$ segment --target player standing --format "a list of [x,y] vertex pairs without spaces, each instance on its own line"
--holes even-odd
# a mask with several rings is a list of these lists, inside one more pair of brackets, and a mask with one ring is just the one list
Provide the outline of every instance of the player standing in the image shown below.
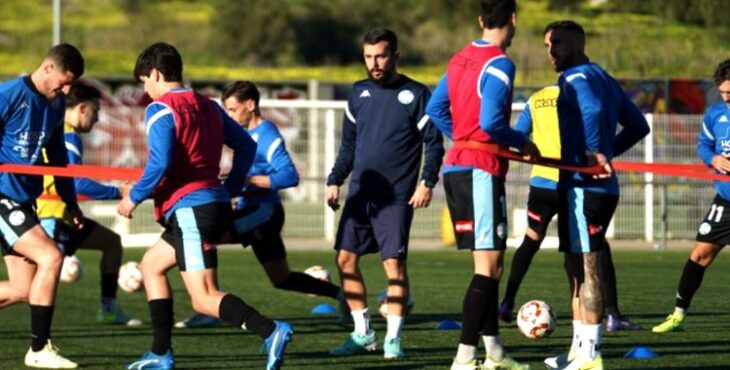
[[[442,132],[455,141],[455,145],[449,150],[444,167],[444,187],[459,249],[471,250],[474,264],[474,274],[464,298],[462,318],[463,322],[458,350],[451,366],[451,370],[496,369],[529,369],[528,365],[516,362],[504,352],[498,333],[499,280],[501,276],[507,236],[507,213],[504,184],[509,162],[481,148],[503,145],[519,148],[529,157],[539,156],[538,148],[521,133],[509,128],[515,66],[505,53],[515,33],[516,21],[516,2],[512,0],[481,0],[480,5],[479,24],[482,30],[482,37],[463,48],[450,59],[446,73],[439,83],[426,110]],[[475,359],[480,333],[486,346],[486,357],[483,366]]]
[[[334,211],[339,207],[339,188],[351,174],[349,192],[340,221],[335,244],[337,263],[345,295],[355,326],[345,343],[329,352],[334,355],[352,355],[375,350],[377,343],[375,332],[370,328],[370,315],[367,308],[365,284],[358,264],[362,255],[379,251],[388,280],[387,299],[388,303],[387,332],[383,349],[386,360],[404,357],[400,338],[409,286],[406,264],[409,236],[414,209],[429,206],[432,195],[432,189],[436,184],[443,154],[442,137],[424,112],[431,93],[427,87],[397,72],[397,63],[399,56],[397,36],[390,30],[375,27],[364,36],[363,52],[369,78],[355,83],[348,99],[342,131],[341,145],[335,164],[327,179],[326,201]],[[425,146],[425,162],[420,183],[417,176]]]
[[[705,218],[700,225],[693,249],[684,267],[679,283],[676,295],[676,303],[674,312],[668,316],[666,320],[651,330],[656,333],[660,333],[683,330],[686,314],[694,295],[701,285],[704,273],[725,245],[730,244],[730,233],[726,226],[730,224],[730,212],[724,213],[724,208],[728,207],[730,211],[730,183],[723,181],[715,181],[716,195]],[[713,80],[719,91],[722,101],[710,107],[705,114],[699,136],[697,147],[698,154],[705,164],[715,169],[718,173],[725,174],[730,173],[730,147],[727,143],[728,139],[728,124],[730,120],[730,59],[720,62],[715,71]]]
[[[151,350],[145,353],[140,360],[128,366],[128,369],[174,369],[174,358],[171,342],[171,332],[173,324],[173,299],[166,272],[177,265],[195,310],[206,315],[218,317],[236,327],[251,330],[262,338],[268,354],[267,370],[279,369],[283,360],[283,354],[292,334],[292,327],[284,322],[272,321],[262,315],[235,295],[219,291],[217,283],[217,243],[230,225],[230,194],[237,194],[241,189],[254,157],[256,143],[213,101],[182,86],[183,61],[180,55],[171,44],[155,43],[146,48],[137,59],[134,75],[154,101],[146,109],[145,117],[150,156],[141,179],[119,203],[118,213],[129,218],[139,203],[150,197],[154,197],[155,217],[166,228],[159,240],[147,250],[141,263],[154,337]],[[224,185],[218,179],[220,158],[224,143],[234,151],[232,170]]]
[[[604,305],[602,280],[599,273],[600,252],[604,245],[605,234],[618,203],[619,195],[618,179],[612,172],[610,161],[630,148],[649,133],[649,127],[643,115],[628,98],[615,80],[585,55],[585,34],[582,27],[573,21],[557,21],[548,25],[544,32],[544,42],[555,71],[561,73],[558,82],[559,87],[558,108],[561,143],[561,163],[574,166],[603,166],[607,173],[596,177],[573,172],[561,171],[558,185],[560,250],[565,253],[565,270],[574,282],[575,291],[571,306],[579,312],[580,324],[574,324],[574,335],[571,350],[567,356],[546,359],[546,364],[566,369],[604,369],[600,350]],[[617,123],[624,128],[617,134]]]
[[[10,280],[0,282],[0,291],[7,295],[0,302],[0,306],[27,300],[30,306],[31,330],[31,346],[25,357],[25,366],[43,368],[76,368],[77,364],[61,356],[50,340],[51,325],[54,312],[56,293],[63,255],[57,244],[43,231],[35,211],[35,200],[43,191],[43,176],[0,173],[0,244]],[[0,163],[34,165],[43,163],[42,148],[46,149],[49,164],[61,166],[68,164],[63,134],[64,113],[66,104],[62,89],[84,73],[84,60],[77,48],[69,44],[59,44],[50,49],[39,67],[30,75],[16,78],[0,85]],[[72,222],[77,229],[83,227],[83,216],[78,206],[72,178],[57,177],[56,181],[59,194],[66,204]]]

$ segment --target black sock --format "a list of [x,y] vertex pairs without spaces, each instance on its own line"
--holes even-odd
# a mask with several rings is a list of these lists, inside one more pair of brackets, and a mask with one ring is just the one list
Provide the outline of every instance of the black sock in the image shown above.
[[483,328],[481,332],[482,335],[491,336],[495,336],[499,334],[498,318],[499,282],[500,281],[493,278],[487,277],[486,284],[486,292],[487,300],[485,310],[485,316]]
[[509,304],[511,308],[515,308],[515,300],[517,292],[526,273],[530,266],[532,259],[539,249],[541,242],[525,236],[522,243],[513,256],[507,286],[505,293],[504,300]]
[[116,299],[118,273],[101,273],[101,296],[104,298]]
[[50,338],[51,325],[54,311],[54,306],[48,306],[30,305],[31,325],[31,347],[34,352],[38,352],[44,348]]
[[603,290],[605,309],[606,315],[620,315],[617,294],[617,283],[615,270],[611,252],[608,242],[604,241],[600,255],[600,274],[603,284]]
[[171,343],[172,329],[174,321],[173,302],[172,298],[160,299],[152,300],[148,302],[150,312],[151,324],[153,331],[153,337],[152,352],[158,355],[164,355],[167,351],[171,349]]
[[317,279],[309,275],[299,272],[291,272],[287,278],[282,282],[274,285],[276,288],[281,289],[329,297],[333,298],[337,298],[340,288],[332,283],[323,280]]
[[701,284],[703,277],[706,268],[689,259],[688,259],[685,265],[679,284],[677,292],[676,307],[688,309],[690,305],[694,295],[699,288]]
[[489,277],[474,274],[472,278],[470,285],[464,297],[462,319],[463,323],[461,333],[460,344],[476,346],[478,345],[480,331],[484,328],[488,295]]
[[230,294],[226,294],[221,301],[219,308],[219,318],[237,327],[241,327],[245,324],[245,328],[252,331],[264,339],[268,338],[275,328],[275,323],[271,320],[258,313],[254,308],[248,305],[237,296]]

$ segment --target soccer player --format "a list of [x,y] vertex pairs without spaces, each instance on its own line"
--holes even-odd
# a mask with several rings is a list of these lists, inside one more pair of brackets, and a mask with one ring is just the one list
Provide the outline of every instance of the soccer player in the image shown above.
[[[652,332],[659,333],[684,330],[686,315],[694,295],[701,285],[704,273],[725,245],[730,244],[730,234],[727,229],[730,224],[730,213],[724,213],[724,208],[730,206],[730,183],[722,181],[715,181],[716,195],[705,218],[700,224],[693,249],[684,267],[677,290],[675,309],[664,322],[652,328]],[[714,81],[721,96],[722,101],[710,107],[705,114],[697,145],[698,154],[705,164],[715,169],[718,173],[725,174],[730,173],[730,148],[727,144],[728,138],[728,124],[730,120],[730,58],[719,64],[714,73]]]
[[[150,155],[140,181],[127,193],[123,191],[123,197],[118,206],[118,214],[130,218],[138,204],[153,196],[156,219],[166,228],[159,240],[145,252],[141,265],[150,311],[153,339],[151,350],[145,353],[140,360],[128,366],[128,369],[174,369],[174,357],[171,342],[171,334],[173,323],[173,299],[166,272],[177,265],[193,306],[197,312],[220,318],[236,327],[251,330],[262,338],[268,354],[267,370],[280,369],[285,348],[292,336],[292,328],[288,323],[269,320],[233,294],[221,292],[217,285],[217,243],[230,225],[230,195],[240,192],[254,157],[256,144],[244,130],[231,120],[217,103],[182,86],[183,61],[180,55],[172,45],[165,43],[155,43],[144,49],[137,59],[134,72],[135,78],[144,84],[144,89],[154,101],[146,109],[145,116]],[[223,185],[218,178],[223,143],[234,150],[232,171]]]
[[[10,280],[0,282],[0,307],[20,301],[27,301],[30,307],[31,329],[31,346],[25,357],[25,366],[41,368],[76,368],[77,364],[61,356],[51,341],[51,326],[55,305],[56,290],[63,258],[62,252],[57,245],[44,231],[35,212],[35,200],[43,191],[43,176],[21,175],[5,172],[0,175],[0,244]],[[37,69],[28,76],[22,76],[0,84],[0,159],[0,163],[34,165],[43,163],[42,149],[46,149],[49,164],[61,166],[68,164],[63,134],[64,109],[66,105],[62,89],[84,73],[84,60],[77,48],[69,44],[60,44],[51,48]],[[78,206],[73,181],[69,178],[57,177],[56,182],[59,195],[66,202],[69,215],[75,228],[83,227],[83,216]]]
[[[557,100],[561,147],[561,163],[574,166],[602,166],[606,173],[597,176],[585,175],[575,172],[561,171],[558,186],[560,250],[565,253],[565,267],[575,289],[572,299],[572,307],[581,323],[574,323],[573,343],[568,355],[546,359],[546,364],[566,369],[603,369],[600,347],[602,336],[602,322],[604,311],[603,285],[600,273],[600,252],[604,246],[605,233],[616,208],[619,197],[618,179],[612,172],[610,161],[630,148],[649,133],[649,127],[643,115],[628,98],[614,79],[585,55],[585,33],[580,25],[572,21],[557,21],[548,25],[544,32],[544,42],[555,71],[561,73],[558,82],[560,94]],[[617,134],[617,124],[623,127]]]
[[[339,287],[329,282],[314,278],[304,273],[291,271],[287,261],[285,248],[281,235],[285,216],[278,190],[296,186],[299,181],[299,176],[286,148],[284,140],[275,124],[263,118],[259,108],[260,92],[254,83],[249,81],[237,81],[225,87],[221,100],[229,116],[245,129],[257,143],[256,157],[247,177],[247,183],[242,192],[242,198],[236,203],[233,215],[233,226],[231,232],[234,240],[240,242],[245,246],[251,245],[256,256],[274,287],[281,289],[295,291],[343,300],[344,296]],[[182,327],[216,326],[218,321],[201,315],[196,315],[175,326]]]
[[[71,256],[79,249],[101,250],[102,254],[100,266],[101,272],[101,305],[96,317],[97,323],[136,326],[141,325],[141,321],[128,316],[121,311],[116,301],[118,271],[122,260],[122,250],[121,237],[110,229],[88,218],[84,218],[84,228],[79,230],[71,227],[67,205],[58,198],[53,176],[44,176],[44,193],[37,203],[37,213],[43,228],[59,245],[66,256]],[[96,88],[78,81],[71,85],[66,95],[66,109],[64,123],[64,138],[70,164],[82,164],[83,146],[80,134],[90,132],[97,122],[101,94]],[[121,198],[120,190],[116,187],[101,184],[89,179],[77,178],[74,181],[77,194],[100,200]]]
[[[428,113],[440,130],[455,142],[447,155],[444,168],[444,187],[459,249],[472,250],[474,272],[463,302],[462,324],[461,336],[456,355],[451,366],[451,370],[496,369],[529,369],[528,365],[519,363],[506,354],[498,334],[498,291],[507,236],[505,181],[508,168],[507,160],[487,151],[489,147],[504,146],[520,148],[527,158],[540,156],[536,146],[521,133],[509,127],[515,66],[505,53],[515,33],[516,21],[516,2],[512,0],[480,0],[479,22],[482,32],[481,39],[474,41],[456,53],[450,60],[445,74],[437,86],[427,108]],[[486,346],[486,358],[483,365],[476,358],[480,333]]]
[[[528,227],[522,243],[513,256],[505,296],[499,308],[499,318],[507,323],[513,320],[512,311],[515,306],[515,296],[526,273],[545,236],[549,224],[558,211],[558,203],[557,182],[560,174],[558,169],[536,165],[532,168],[527,206]],[[560,158],[560,137],[558,124],[557,101],[560,89],[554,85],[539,90],[530,97],[525,109],[519,116],[515,129],[527,135],[531,134],[542,156],[549,158]],[[604,284],[604,293],[607,317],[606,331],[625,330],[637,330],[641,327],[619,313],[615,273],[609,244],[604,240],[605,245],[601,252],[601,273]]]
[[[429,88],[396,71],[399,54],[397,36],[393,31],[376,27],[365,34],[363,41],[363,54],[369,78],[355,83],[349,95],[343,124],[341,144],[336,161],[327,179],[326,202],[335,211],[339,206],[339,188],[350,174],[350,186],[336,236],[337,263],[345,295],[354,323],[354,330],[343,344],[329,352],[334,355],[353,355],[376,349],[377,336],[370,326],[370,315],[366,301],[366,289],[358,263],[364,254],[379,252],[388,280],[387,298],[388,304],[387,331],[383,347],[385,359],[398,359],[404,356],[401,343],[401,329],[404,321],[406,300],[410,291],[406,265],[410,229],[414,210],[430,205],[433,188],[437,181],[443,154],[443,139],[424,111],[430,95]],[[417,176],[425,146],[425,161],[420,182]]]

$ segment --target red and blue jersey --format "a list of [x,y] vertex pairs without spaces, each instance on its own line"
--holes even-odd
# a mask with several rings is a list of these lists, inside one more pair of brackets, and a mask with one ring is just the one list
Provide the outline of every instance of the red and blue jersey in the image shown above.
[[[515,147],[522,147],[528,142],[523,134],[512,129],[509,124],[511,109],[513,83],[515,72],[515,66],[500,47],[478,39],[457,52],[449,61],[447,71],[436,88],[427,108],[427,112],[439,129],[447,136],[455,141],[469,141],[483,143],[495,143]],[[453,147],[449,150],[445,163],[444,172],[464,170],[479,168],[497,177],[505,178],[508,168],[508,161],[488,152],[467,148]]]
[[[712,158],[716,155],[722,155],[726,156],[730,155],[730,107],[725,102],[719,102],[708,109],[705,113],[698,139],[697,150],[698,155],[707,166],[711,166]],[[725,200],[730,200],[730,182],[720,181],[715,181],[715,187],[718,194]]]
[[[162,216],[168,217],[176,208],[189,207],[215,202],[228,202],[231,195],[238,194],[244,183],[246,175],[253,161],[256,148],[256,144],[246,132],[231,119],[227,115],[218,104],[206,97],[187,89],[173,89],[148,106],[145,114],[149,149],[149,157],[142,176],[130,193],[131,200],[136,204],[150,197],[154,198],[156,220],[161,220]],[[220,170],[219,165],[224,143],[234,150],[232,169],[224,185],[218,178]]]

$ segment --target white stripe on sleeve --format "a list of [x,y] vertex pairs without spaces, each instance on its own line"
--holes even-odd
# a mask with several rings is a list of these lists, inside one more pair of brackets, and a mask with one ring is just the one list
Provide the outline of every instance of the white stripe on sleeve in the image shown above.
[[[169,107],[165,106],[165,108],[161,110],[156,113],[147,121],[146,126],[146,132],[149,137],[149,135],[150,129],[154,123],[162,117],[172,113],[171,109]],[[161,102],[156,104],[161,104],[162,106]]]
[[73,153],[77,156],[81,157],[80,151],[79,150],[76,146],[69,142],[65,142],[65,146],[67,150]]
[[587,81],[587,77],[585,74],[581,73],[576,73],[566,77],[566,81],[569,83],[573,81],[574,79],[579,78],[586,79]]
[[349,108],[349,104],[345,106],[345,113],[349,121],[350,120],[354,125],[356,122],[356,121],[354,117],[350,111]]
[[417,125],[418,130],[421,131],[425,126],[430,118],[428,115],[424,115],[420,120]]
[[715,140],[715,138],[712,134],[710,130],[708,130],[708,129],[705,122],[703,121],[702,125],[703,131],[707,137],[711,139],[711,140]]
[[276,149],[280,146],[282,142],[282,138],[276,138],[271,144],[268,149],[267,154],[267,162],[271,163],[273,155]]

